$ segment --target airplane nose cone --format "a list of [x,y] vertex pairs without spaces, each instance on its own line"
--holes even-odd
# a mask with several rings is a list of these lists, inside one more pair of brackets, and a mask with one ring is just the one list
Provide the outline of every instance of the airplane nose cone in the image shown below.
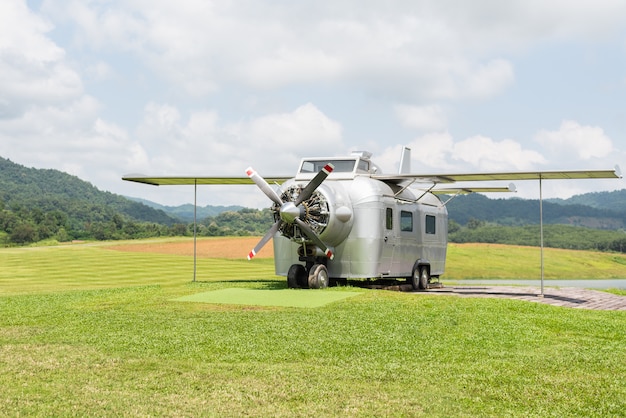
[[283,221],[290,224],[294,222],[296,218],[300,217],[302,214],[302,210],[298,207],[292,202],[285,202],[280,209],[280,216]]

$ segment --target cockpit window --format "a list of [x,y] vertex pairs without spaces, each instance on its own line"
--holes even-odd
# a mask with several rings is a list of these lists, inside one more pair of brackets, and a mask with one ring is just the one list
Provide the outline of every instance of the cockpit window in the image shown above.
[[334,167],[334,172],[353,172],[356,163],[356,159],[349,159],[347,160],[342,160],[320,161],[303,161],[300,171],[300,173],[316,173],[320,171],[328,162],[332,163]]

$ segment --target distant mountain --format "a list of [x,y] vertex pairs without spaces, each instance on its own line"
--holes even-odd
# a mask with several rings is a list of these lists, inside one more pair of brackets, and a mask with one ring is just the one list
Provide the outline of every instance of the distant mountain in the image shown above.
[[[131,200],[142,203],[145,205],[155,209],[160,210],[181,221],[188,222],[193,222],[194,216],[194,208],[193,204],[187,204],[176,206],[169,206],[163,205],[143,199],[131,197],[126,197]],[[198,221],[210,217],[214,217],[224,212],[236,212],[245,208],[242,206],[233,205],[227,206],[216,206],[209,205],[205,206],[198,206],[196,209],[196,217]]]
[[153,228],[149,231],[142,231],[136,223],[151,223],[161,225],[170,226],[180,221],[162,211],[108,192],[102,191],[91,184],[76,177],[57,170],[28,168],[0,157],[0,238],[5,232],[12,242],[31,242],[52,237],[62,240],[81,238],[97,238],[101,239],[135,237],[141,232],[145,234],[156,234],[158,228]]
[[[28,168],[0,157],[0,200],[7,206],[24,204],[44,210],[59,210],[89,220],[94,218],[103,219],[111,218],[114,214],[118,212],[134,220],[167,224],[173,224],[176,220],[164,212],[127,199],[122,196],[100,190],[91,184],[76,177],[57,170]],[[91,206],[93,211],[97,211],[98,215],[94,214],[90,215],[81,211],[87,206]]]
[[612,192],[594,192],[585,194],[577,195],[567,199],[550,199],[547,201],[554,203],[565,205],[582,205],[600,209],[605,209],[615,211],[622,211],[626,210],[626,189]]
[[[626,225],[626,204],[618,203],[622,197],[626,195],[626,190],[615,192],[592,193],[575,197],[565,200],[544,200],[543,205],[543,219],[545,224],[560,224],[589,227],[599,229],[624,229]],[[457,197],[447,205],[450,219],[462,225],[466,224],[471,219],[480,220],[501,225],[516,226],[534,224],[539,224],[539,200],[511,199],[492,199],[480,194],[470,194]],[[588,202],[583,204],[577,202]]]

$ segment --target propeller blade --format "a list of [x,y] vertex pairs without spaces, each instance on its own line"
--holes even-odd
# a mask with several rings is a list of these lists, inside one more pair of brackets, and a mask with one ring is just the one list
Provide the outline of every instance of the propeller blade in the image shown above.
[[284,221],[280,220],[280,219],[273,224],[273,225],[257,244],[250,252],[247,257],[248,260],[251,260],[262,248],[276,233]]
[[313,193],[332,171],[333,171],[334,167],[331,163],[327,163],[318,173],[307,185],[301,192],[294,202],[296,206],[300,205],[304,201],[310,198]]
[[283,203],[281,199],[273,188],[250,166],[246,171],[246,173],[251,180],[264,192],[266,196],[279,206]]
[[296,218],[295,221],[300,228],[307,236],[310,239],[325,253],[328,258],[332,260],[334,256],[333,252],[325,245],[317,235],[305,222],[298,218]]

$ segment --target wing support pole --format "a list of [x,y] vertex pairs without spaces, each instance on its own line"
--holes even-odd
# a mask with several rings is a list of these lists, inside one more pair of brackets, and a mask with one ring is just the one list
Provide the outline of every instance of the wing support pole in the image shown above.
[[[407,189],[414,183],[415,183],[416,179],[412,179],[410,182],[403,187],[396,193],[395,192],[395,197],[399,196],[399,195]],[[434,184],[429,191],[435,186]],[[420,197],[421,198],[423,195]],[[418,198],[417,200],[419,200]]]
[[541,289],[539,297],[544,298],[544,245],[543,222],[543,212],[542,181],[542,175],[540,172],[539,177],[539,194],[540,198],[539,200],[540,222],[540,253],[541,285]]
[[194,179],[194,229],[193,227],[194,235],[194,261],[193,278],[193,282],[196,282],[197,260],[197,179]]
[[425,191],[416,199],[415,198],[415,202],[417,202],[423,197],[427,194],[429,193],[436,187],[437,183],[435,182],[430,188]]
[[444,202],[442,202],[442,206],[444,207],[451,201],[455,198],[464,193],[462,191],[458,191],[454,194]]

